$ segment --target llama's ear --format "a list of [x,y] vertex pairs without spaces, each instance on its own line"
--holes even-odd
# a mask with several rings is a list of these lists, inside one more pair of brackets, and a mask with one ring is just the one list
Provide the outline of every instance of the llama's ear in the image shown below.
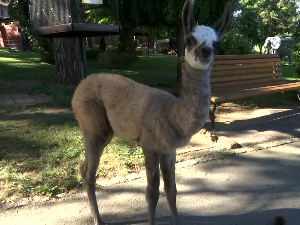
[[193,31],[196,25],[194,17],[194,0],[186,0],[185,4],[183,8],[182,15],[182,19],[185,32],[185,34],[187,34]]
[[231,2],[227,2],[224,10],[223,14],[219,20],[215,25],[214,27],[219,37],[222,37],[230,23],[233,13],[233,3]]

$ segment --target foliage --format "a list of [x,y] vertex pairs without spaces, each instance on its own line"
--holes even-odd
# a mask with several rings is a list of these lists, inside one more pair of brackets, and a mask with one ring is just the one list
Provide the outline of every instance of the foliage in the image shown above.
[[30,41],[33,46],[33,48],[39,52],[42,61],[50,64],[54,64],[55,62],[54,56],[54,52],[51,40],[47,38],[37,37],[33,36],[31,30],[30,16],[29,15],[28,0],[21,1],[15,0],[11,0],[9,3],[8,7],[9,13],[11,18],[17,21],[19,21],[19,26],[22,30],[28,34],[28,37]]
[[139,56],[143,55],[143,51],[139,49],[137,50],[136,51],[136,55]]
[[162,49],[161,50],[161,54],[167,55],[168,53],[168,49],[166,48]]
[[285,60],[287,57],[290,64],[292,63],[292,57],[293,59],[292,53],[293,49],[294,41],[293,39],[290,39],[286,40],[281,40],[281,44],[278,50],[277,51],[277,52],[279,55],[282,61],[286,61]]
[[102,53],[102,50],[97,48],[89,48],[87,49],[86,50],[86,57],[88,61],[98,60],[97,59],[98,55],[101,51]]
[[130,54],[128,54],[124,52],[108,51],[103,51],[105,52],[100,52],[97,59],[100,65],[106,68],[123,69],[127,68],[133,63],[136,61],[136,57]]
[[106,51],[107,46],[106,48],[106,42],[104,36],[101,36],[99,46],[100,50]]
[[52,40],[53,39],[38,37],[34,38],[32,38],[32,42],[35,50],[36,49],[39,52],[41,59],[42,62],[48,63],[54,65],[55,63],[54,50]]
[[298,42],[299,43],[295,43],[293,47],[293,53],[294,65],[296,69],[297,76],[300,77],[300,43]]
[[219,49],[218,54],[224,55],[237,54],[237,55],[244,54],[248,54],[252,53],[253,47],[253,46],[250,40],[244,35],[236,33],[234,30],[231,30],[224,34],[221,48]]
[[239,8],[241,12],[237,17],[236,21],[238,25],[236,27],[238,31],[243,33],[251,40],[254,45],[259,45],[261,51],[263,45],[266,38],[270,36],[291,36],[295,32],[296,24],[297,17],[298,17],[296,1],[292,0],[241,0],[240,3]]

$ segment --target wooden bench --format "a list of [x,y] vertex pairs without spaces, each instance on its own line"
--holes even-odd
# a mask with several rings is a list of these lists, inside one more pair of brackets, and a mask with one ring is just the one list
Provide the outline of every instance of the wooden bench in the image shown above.
[[[211,75],[211,101],[213,105],[213,108],[210,112],[210,118],[213,129],[215,127],[215,116],[214,114],[218,103],[250,97],[265,95],[278,92],[289,91],[299,89],[300,91],[300,82],[286,82],[282,75],[280,57],[276,54],[250,54],[246,55],[216,55]],[[184,74],[184,64],[185,60],[182,56],[179,60]]]

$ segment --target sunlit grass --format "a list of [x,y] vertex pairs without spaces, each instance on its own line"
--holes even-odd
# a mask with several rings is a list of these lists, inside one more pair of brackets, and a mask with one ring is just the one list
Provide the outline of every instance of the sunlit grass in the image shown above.
[[[12,195],[22,197],[37,194],[43,194],[52,195],[75,188],[81,187],[81,181],[79,169],[84,157],[83,139],[72,112],[68,109],[62,109],[34,107],[29,107],[26,109],[0,109],[0,179],[1,185],[0,194],[0,198],[8,198]],[[97,175],[98,178],[109,178],[113,176],[123,176],[129,173],[138,171],[144,166],[144,160],[142,150],[131,143],[114,138],[111,143],[107,146],[101,159],[101,165],[98,170]]]

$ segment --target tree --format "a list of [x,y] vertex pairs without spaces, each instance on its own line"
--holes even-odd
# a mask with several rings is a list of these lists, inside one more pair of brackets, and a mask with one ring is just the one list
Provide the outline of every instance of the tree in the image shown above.
[[[59,84],[73,85],[77,85],[82,79],[82,72],[84,68],[82,68],[81,57],[79,45],[79,39],[70,37],[68,38],[53,38],[53,43],[56,69],[57,73],[57,79]],[[76,22],[84,22],[84,14],[83,5],[81,0],[75,0],[74,11],[77,15]]]
[[[19,25],[23,30],[27,32],[29,36],[31,41],[40,54],[41,55],[41,59],[49,63],[55,63],[57,72],[57,80],[59,84],[75,85],[79,83],[82,77],[82,72],[81,59],[79,51],[79,45],[78,38],[55,38],[53,39],[33,36],[31,30],[31,24],[28,5],[28,0],[18,1],[20,0],[11,0],[9,3],[9,12],[12,18],[19,21]],[[76,10],[79,16],[78,17],[79,21],[83,21],[83,11],[82,7],[81,0],[75,0]]]
[[241,0],[240,8],[242,12],[237,16],[240,26],[240,31],[248,36],[252,40],[253,44],[258,44],[261,53],[262,49],[265,39],[270,36],[292,36],[296,29],[296,19],[298,15],[297,10],[297,5],[295,0]]
[[[149,27],[153,29],[159,29],[167,27],[169,30],[174,31],[177,35],[177,49],[178,57],[184,56],[184,35],[182,23],[182,9],[186,0],[168,0],[164,1],[158,0],[132,0],[132,12],[131,17],[134,19],[138,26],[142,26]],[[200,24],[208,25],[212,25],[216,22],[223,12],[225,5],[228,0],[221,0],[207,1],[204,0],[200,1],[195,1],[194,12],[195,10],[196,21]],[[178,64],[177,72],[178,76],[176,81],[181,81],[181,70]],[[238,0],[232,0],[235,2]]]

